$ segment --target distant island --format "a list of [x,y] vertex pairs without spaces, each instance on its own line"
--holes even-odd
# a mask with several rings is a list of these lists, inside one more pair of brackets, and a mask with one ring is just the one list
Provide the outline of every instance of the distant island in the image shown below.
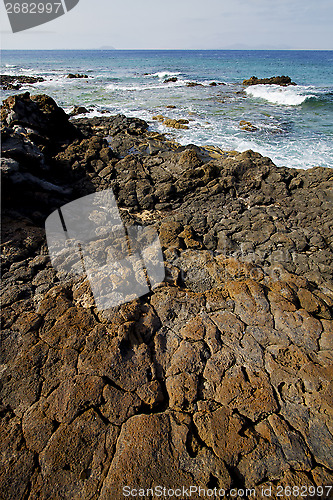
[[116,48],[110,45],[104,45],[106,46],[102,46],[97,49],[98,50],[117,50]]

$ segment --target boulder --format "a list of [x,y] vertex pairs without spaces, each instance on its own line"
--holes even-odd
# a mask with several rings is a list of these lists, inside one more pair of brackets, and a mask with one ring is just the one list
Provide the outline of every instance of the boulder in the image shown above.
[[80,135],[77,129],[68,121],[68,117],[62,108],[58,107],[55,101],[50,97],[44,94],[30,96],[29,92],[10,97],[4,100],[1,107],[1,120],[5,126],[12,128],[16,125],[31,129],[36,132],[41,136],[53,141],[62,141],[69,142]]

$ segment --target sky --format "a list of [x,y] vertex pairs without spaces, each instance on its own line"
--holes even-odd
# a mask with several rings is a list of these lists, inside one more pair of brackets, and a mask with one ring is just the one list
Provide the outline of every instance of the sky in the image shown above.
[[38,27],[18,33],[12,33],[3,2],[0,1],[1,29],[1,48],[6,49],[96,49],[105,48],[128,49],[292,49],[333,50],[333,0],[139,0],[80,0],[77,6],[63,16]]

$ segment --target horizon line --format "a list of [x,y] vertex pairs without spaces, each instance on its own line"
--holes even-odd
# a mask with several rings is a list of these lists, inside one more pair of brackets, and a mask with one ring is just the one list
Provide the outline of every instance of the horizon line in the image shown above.
[[9,48],[1,48],[1,51],[21,51],[19,50],[26,51],[110,51],[108,52],[117,51],[333,51],[333,49],[300,48],[243,48],[222,48],[200,49],[167,48],[86,48],[82,49],[78,48],[61,48],[43,49]]

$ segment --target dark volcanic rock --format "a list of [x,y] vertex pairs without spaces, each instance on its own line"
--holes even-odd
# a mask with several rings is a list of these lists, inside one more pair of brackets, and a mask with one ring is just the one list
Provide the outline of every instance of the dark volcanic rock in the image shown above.
[[202,84],[195,82],[189,82],[185,85],[188,87],[191,87],[202,86]]
[[25,84],[32,84],[45,81],[46,80],[42,77],[36,77],[20,75],[16,76],[8,75],[0,75],[0,79],[1,87],[5,90],[18,90]]
[[293,82],[292,82],[290,76],[286,76],[282,75],[284,76],[279,76],[268,78],[264,78],[260,79],[255,76],[253,76],[250,78],[243,81],[243,85],[250,86],[248,85],[267,84],[274,84],[282,86],[295,85],[297,84]]
[[[205,488],[272,488],[272,499],[276,497],[276,487],[329,486],[333,480],[332,334],[333,281],[332,169],[316,168],[305,170],[277,168],[270,159],[252,151],[227,153],[212,147],[182,146],[148,130],[147,122],[122,116],[69,120],[50,98],[23,96],[5,100],[3,137],[2,306],[1,361],[1,446],[0,497],[10,500],[59,499],[123,499],[123,486],[140,488],[195,486]],[[103,312],[97,310],[86,276],[66,277],[52,268],[46,248],[44,220],[54,209],[78,197],[112,187],[125,224],[152,225],[158,230],[166,267],[166,280],[148,295]],[[54,119],[64,126],[60,138],[50,121]]]
[[36,95],[32,96],[27,92],[25,93],[10,97],[5,99],[1,107],[1,120],[3,125],[12,128],[17,125],[22,127],[32,129],[28,132],[38,134],[53,141],[62,141],[68,142],[79,136],[78,132],[73,125],[69,122],[66,114],[62,108],[58,107],[54,100],[50,97],[46,95]]
[[76,116],[76,115],[88,113],[88,111],[84,106],[80,106],[76,105],[73,109],[69,115],[70,116]]
[[74,79],[80,78],[87,79],[88,77],[88,75],[76,73],[77,74],[69,73],[67,76],[67,78]]
[[33,213],[43,211],[46,207],[55,206],[62,204],[59,198],[69,195],[72,191],[71,180],[68,176],[68,172],[63,176],[61,169],[52,169],[53,158],[61,149],[75,140],[82,138],[80,131],[70,122],[68,117],[62,108],[58,107],[54,100],[48,96],[42,95],[32,96],[28,92],[4,99],[1,109],[2,131],[2,149],[1,170],[3,177],[3,195],[5,203],[11,206],[24,206],[27,212]]
[[165,78],[164,83],[166,83],[173,82],[173,83],[178,81],[178,78],[176,77],[171,77],[166,79]]

